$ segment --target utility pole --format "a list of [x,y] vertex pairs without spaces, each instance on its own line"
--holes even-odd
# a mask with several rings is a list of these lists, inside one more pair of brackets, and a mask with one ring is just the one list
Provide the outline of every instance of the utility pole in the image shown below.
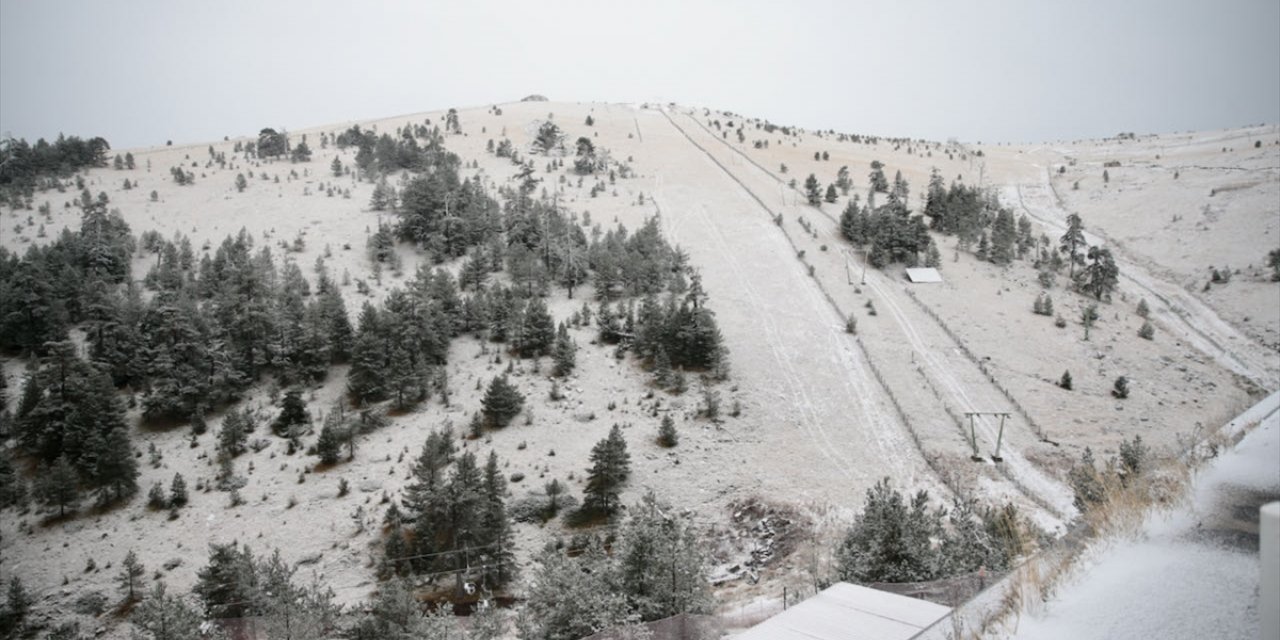
[[976,440],[976,426],[975,422],[976,418],[983,416],[999,417],[1000,421],[995,451],[991,456],[992,461],[998,463],[1003,461],[1000,452],[1005,421],[1011,414],[1007,412],[966,412],[965,414],[969,419],[970,424],[969,441],[972,451],[971,460],[975,462],[981,462],[985,459],[981,456]]
[[[851,266],[849,261],[850,253],[859,250],[855,248],[851,249],[844,249],[846,270],[847,284],[852,285],[853,283]],[[860,285],[866,286],[867,266],[867,259],[865,250],[862,250],[863,260]]]

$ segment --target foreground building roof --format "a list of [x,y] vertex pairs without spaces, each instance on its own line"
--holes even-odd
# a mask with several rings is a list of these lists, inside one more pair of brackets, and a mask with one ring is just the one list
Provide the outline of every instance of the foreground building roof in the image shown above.
[[949,612],[948,607],[926,601],[842,582],[838,583],[737,636],[735,640],[908,640]]

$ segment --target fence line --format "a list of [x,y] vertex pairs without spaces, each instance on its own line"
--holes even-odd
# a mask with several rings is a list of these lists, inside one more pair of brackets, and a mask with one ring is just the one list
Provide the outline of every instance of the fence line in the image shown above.
[[1041,427],[1021,404],[995,376],[983,361],[975,356],[967,345],[933,309],[921,301],[914,292],[909,289],[903,290],[913,302],[936,322],[943,330],[958,346],[962,354],[974,364],[983,374],[987,376],[989,381],[1010,403],[1031,428],[1033,432],[1045,442],[1056,445],[1056,443],[1046,437]]
[[666,618],[630,626],[607,629],[586,637],[581,640],[623,640],[637,637],[638,627],[648,630],[650,640],[711,640],[720,638],[725,630],[719,618],[715,616],[683,613]]
[[[895,412],[906,428],[913,442],[928,466],[945,486],[954,493],[956,489],[947,483],[945,475],[935,459],[924,451],[916,427],[902,406],[900,401],[867,351],[859,335],[853,334],[854,341],[881,388],[889,398]],[[808,273],[822,295],[835,312],[841,323],[847,322],[850,315],[843,311],[819,278],[815,274],[815,266],[806,260],[798,245],[786,228],[782,225],[779,217],[774,219],[797,258],[807,269]],[[773,212],[763,200],[711,153],[697,142],[664,111],[664,115],[673,126],[694,146],[700,150],[768,213],[773,217]],[[748,156],[738,153],[769,175],[778,178],[760,166]],[[695,117],[691,119],[705,130]],[[819,208],[821,214],[831,217]]]

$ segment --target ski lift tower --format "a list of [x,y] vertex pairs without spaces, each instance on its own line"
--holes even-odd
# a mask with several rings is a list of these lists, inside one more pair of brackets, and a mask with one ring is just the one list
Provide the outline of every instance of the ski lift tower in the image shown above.
[[1000,452],[1005,421],[1011,414],[1007,412],[965,412],[970,424],[969,440],[972,450],[971,460],[981,463],[984,459],[980,454],[979,448],[976,441],[976,419],[983,416],[1000,417],[998,434],[995,451],[991,456],[992,461],[998,463],[1003,461]]

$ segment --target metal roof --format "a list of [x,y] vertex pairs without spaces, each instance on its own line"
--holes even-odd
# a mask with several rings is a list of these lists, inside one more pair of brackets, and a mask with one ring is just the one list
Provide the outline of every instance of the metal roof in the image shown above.
[[736,640],[908,640],[949,612],[949,608],[930,602],[842,582],[835,585],[736,636]]
[[906,273],[909,280],[914,283],[928,283],[943,282],[942,277],[936,268],[907,268]]

